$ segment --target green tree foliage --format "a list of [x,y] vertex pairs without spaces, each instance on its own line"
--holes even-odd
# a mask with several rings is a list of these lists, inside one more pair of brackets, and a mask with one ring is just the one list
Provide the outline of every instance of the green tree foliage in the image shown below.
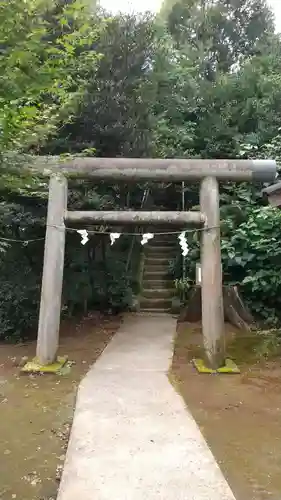
[[153,136],[155,155],[162,157],[189,157],[195,155],[194,144],[198,105],[199,87],[196,68],[192,62],[186,58],[186,55],[176,48],[170,36],[163,29],[158,31],[161,38],[161,42],[155,55],[153,73],[152,77],[154,81],[154,102],[151,110],[154,119],[153,128]]
[[[74,116],[84,96],[86,86],[95,73],[100,56],[96,45],[105,20],[96,21],[85,3],[77,0],[69,2],[42,2],[35,0],[20,1],[0,2],[1,77],[0,102],[0,163],[2,172],[0,186],[0,235],[5,238],[1,240],[0,317],[1,338],[9,338],[32,333],[37,323],[42,265],[47,193],[47,185],[39,179],[19,179],[10,173],[10,168],[17,161],[21,167],[21,159],[15,156],[15,152],[35,152],[57,132],[62,123],[66,125]],[[124,272],[120,279],[124,267],[124,255],[115,255],[115,269],[109,266],[112,259],[106,255],[108,244],[98,262],[103,262],[98,279],[93,280],[88,268],[100,267],[92,249],[100,247],[102,241],[100,237],[95,237],[95,247],[83,254],[79,237],[67,238],[75,247],[74,253],[67,244],[65,283],[72,282],[72,291],[65,285],[64,304],[67,310],[82,310],[99,303],[103,309],[110,307],[116,310],[130,302],[130,277]],[[124,201],[123,191],[118,189],[117,200],[114,187],[105,194],[103,189],[98,193],[90,187],[78,185],[70,188],[69,206],[89,207],[116,206]],[[74,256],[74,264],[69,263],[68,255]],[[71,149],[66,144],[64,152]],[[99,290],[105,289],[103,296]]]
[[[10,168],[18,160],[13,153],[73,154],[134,157],[281,158],[281,79],[281,61],[280,38],[274,32],[271,12],[262,0],[187,0],[165,3],[159,17],[120,15],[90,11],[88,5],[78,0],[41,2],[37,0],[0,0],[0,163],[0,237],[23,241],[17,244],[0,239],[0,326],[2,338],[29,334],[36,329],[41,278],[47,195],[47,184],[41,180],[15,177]],[[221,185],[221,207],[224,279],[228,282],[239,283],[246,299],[262,319],[279,320],[280,273],[279,232],[279,211],[265,208],[260,185]],[[128,307],[135,287],[133,274],[125,268],[132,238],[123,236],[112,248],[107,235],[94,234],[85,247],[81,245],[79,235],[73,230],[67,236],[63,305],[65,313],[74,314],[94,308],[117,311]],[[144,186],[107,185],[103,183],[93,186],[87,181],[76,181],[69,185],[69,206],[73,209],[116,209],[140,207]],[[173,209],[180,206],[181,196],[178,188],[157,185],[151,193],[152,201]],[[191,234],[186,268],[190,279],[194,278],[195,264],[199,257],[198,235]],[[198,185],[186,186],[185,207],[191,209],[198,205]],[[180,279],[182,270],[179,264],[174,275]],[[37,240],[26,245],[24,240]]]
[[152,19],[148,17],[141,18],[125,15],[120,15],[113,18],[107,18],[107,26],[101,33],[94,46],[97,52],[103,54],[98,69],[89,76],[84,94],[76,114],[71,123],[64,123],[59,138],[48,145],[48,149],[56,153],[65,152],[66,148],[74,153],[80,152],[86,149],[95,150],[97,155],[110,157],[120,155],[137,157],[147,155],[150,148],[151,138],[151,107],[153,88],[151,77],[151,66],[155,49],[155,27]]
[[[170,141],[176,148],[171,150],[173,155],[193,156],[207,158],[244,158],[251,157],[280,159],[280,53],[280,39],[274,32],[271,14],[265,2],[255,1],[244,2],[234,1],[201,2],[189,0],[181,2],[164,3],[161,15],[174,41],[170,46],[171,62],[177,53],[177,72],[184,71],[184,85],[178,86],[176,92],[180,106],[171,105],[166,120],[165,135],[173,138],[173,130],[179,130],[178,141]],[[222,221],[224,278],[226,282],[240,283],[245,297],[259,316],[272,320],[278,316],[278,297],[281,291],[279,282],[276,277],[279,273],[280,257],[272,239],[269,243],[270,230],[274,233],[273,238],[280,239],[273,231],[279,231],[278,211],[264,211],[264,201],[261,196],[262,186],[237,185],[229,184],[221,186],[221,217]],[[190,251],[185,265],[191,279],[195,278],[195,263],[200,259],[199,238],[195,235],[189,237]],[[198,205],[198,186],[189,186],[186,195],[186,206],[190,208]],[[179,255],[174,265],[175,277],[181,278],[181,259]],[[190,135],[189,149],[181,148],[184,131]],[[160,126],[157,138],[161,146],[168,143]],[[266,274],[271,293],[265,298],[263,278]],[[260,246],[267,242],[268,252],[260,255]],[[252,261],[247,261],[247,256],[251,255]],[[245,238],[242,245],[242,233]],[[167,150],[162,149],[165,156]]]
[[[44,244],[46,208],[46,190],[38,196],[30,196],[26,192],[21,196],[12,192],[9,197],[6,193],[2,193],[0,207],[0,235],[6,238],[4,251],[0,255],[0,338],[13,339],[36,334],[36,327],[38,319]],[[85,247],[81,245],[81,237],[73,230],[67,232],[63,298],[63,310],[66,315],[86,313],[93,307],[105,311],[119,312],[131,303],[133,284],[132,276],[126,269],[130,238],[124,238],[111,249],[109,237],[98,233],[91,236],[89,242]],[[120,197],[120,191],[113,188],[103,187],[98,192],[89,184],[76,183],[70,187],[68,208],[85,210],[102,208],[107,209],[114,207],[123,206],[125,196]],[[86,227],[98,231],[98,228]]]
[[23,1],[15,0],[0,0],[0,7],[0,153],[10,150],[23,150],[28,147],[36,148],[56,131],[56,126],[62,118],[67,121],[71,116],[83,93],[89,69],[93,70],[98,58],[97,53],[89,48],[95,41],[98,31],[97,27],[90,22],[88,8],[79,0],[64,4],[58,12],[54,1],[30,0]]
[[260,51],[260,46],[274,30],[273,16],[265,0],[179,0],[171,4],[169,0],[163,3],[162,15],[167,21],[167,25],[178,46],[188,48],[189,55],[193,57],[200,65],[207,79],[213,80],[217,71],[227,72],[234,65],[240,63],[246,58]]
[[[250,0],[246,2],[238,0],[221,0],[213,1],[183,0],[171,5],[164,3],[162,15],[166,21],[166,25],[174,40],[174,45],[171,52],[173,61],[176,49],[180,56],[177,72],[184,70],[183,79],[186,86],[180,85],[180,98],[185,98],[183,110],[192,109],[191,113],[182,114],[182,128],[186,130],[195,129],[193,141],[194,154],[206,157],[231,157],[239,155],[241,142],[254,141],[259,144],[277,132],[278,124],[278,115],[280,52],[280,39],[275,35],[271,12],[263,0]],[[178,122],[178,114],[173,121]],[[192,83],[192,91],[188,88]]]
[[281,225],[280,227],[281,214],[279,210],[271,207],[258,208],[254,207],[250,212],[246,220],[239,225],[235,232],[231,232],[228,238],[224,238],[222,245],[222,253],[225,266],[232,282],[240,284],[244,296],[250,298],[251,307],[261,318],[271,324],[275,321],[279,323],[281,318],[280,311],[281,269],[281,248],[280,244],[281,236]]

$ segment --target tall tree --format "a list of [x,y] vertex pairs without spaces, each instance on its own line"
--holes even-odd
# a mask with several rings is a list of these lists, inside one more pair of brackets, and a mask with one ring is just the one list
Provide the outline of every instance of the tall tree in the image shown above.
[[213,80],[217,71],[227,72],[236,64],[240,64],[244,58],[254,54],[260,50],[260,46],[274,31],[273,15],[265,0],[179,0],[170,4],[170,0],[165,0],[162,9],[162,17],[166,18],[167,25],[178,46],[188,46],[189,56],[193,55],[201,64],[206,76]]
[[59,140],[47,146],[53,151],[64,151],[66,147],[74,152],[79,152],[85,149],[94,149],[97,155],[106,156],[144,156],[149,150],[151,141],[150,136],[151,125],[150,118],[152,61],[154,56],[155,28],[152,18],[122,15],[106,19],[107,25],[94,45],[94,51],[104,54],[100,60],[97,71],[92,73],[88,80],[86,89],[77,114],[70,124],[63,126]]
[[[54,12],[55,4],[53,0],[46,2],[39,0],[8,0],[0,0],[0,153],[7,150],[22,150],[29,147],[35,147],[47,138],[49,133],[54,133],[59,120],[71,114],[83,91],[88,69],[96,64],[97,53],[87,50],[96,38],[97,28],[90,20],[89,12],[81,0],[76,0],[70,4],[64,4],[58,13]],[[56,25],[61,28],[55,33],[52,24],[48,19],[51,11],[55,17]],[[73,20],[75,16],[80,18],[73,28]],[[72,28],[68,29],[71,22]]]

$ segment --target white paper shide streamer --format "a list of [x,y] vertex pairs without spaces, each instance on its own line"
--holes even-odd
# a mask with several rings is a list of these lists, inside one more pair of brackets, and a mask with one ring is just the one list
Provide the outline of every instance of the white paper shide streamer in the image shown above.
[[152,233],[144,233],[142,236],[141,245],[143,245],[147,244],[148,241],[154,237],[154,234]]
[[110,233],[110,237],[111,245],[113,245],[116,240],[116,239],[120,238],[121,234],[122,233]]
[[89,241],[88,233],[87,230],[83,229],[85,230],[77,230],[77,233],[81,235],[81,244],[84,245]]
[[[189,252],[189,250],[186,237],[186,232],[184,231],[178,236],[180,246],[182,251],[182,255],[186,257]],[[82,230],[77,230],[77,232],[81,237],[81,244],[84,245],[89,241],[89,238],[88,231],[84,229]],[[144,245],[148,243],[148,241],[155,237],[153,233],[143,233],[141,241],[141,245]],[[111,245],[113,245],[117,239],[119,239],[122,233],[110,233],[110,237]]]
[[182,254],[184,257],[188,255],[189,251],[188,245],[186,237],[186,233],[185,231],[181,233],[178,238],[179,239],[179,243],[182,251]]

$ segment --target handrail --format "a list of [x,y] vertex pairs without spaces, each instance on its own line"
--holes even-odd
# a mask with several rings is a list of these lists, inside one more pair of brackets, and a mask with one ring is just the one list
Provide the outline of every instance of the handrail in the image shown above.
[[[126,267],[126,271],[128,271],[132,257],[134,246],[136,241],[136,237],[135,234],[132,238],[132,241],[129,250],[128,254]],[[146,203],[150,192],[150,188],[146,188],[143,193],[141,204],[141,206],[140,208],[142,209]]]

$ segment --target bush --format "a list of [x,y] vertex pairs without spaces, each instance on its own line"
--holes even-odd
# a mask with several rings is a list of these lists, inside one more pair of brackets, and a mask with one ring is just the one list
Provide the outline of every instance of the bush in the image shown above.
[[245,299],[256,313],[258,317],[270,324],[275,324],[281,320],[281,215],[279,210],[268,206],[252,210],[246,222],[243,222],[229,238],[222,241],[222,254],[224,265],[228,272],[228,278],[230,282],[241,284],[241,290]]
[[64,284],[64,303],[68,311],[71,315],[81,311],[85,313],[91,309],[98,309],[102,311],[112,310],[114,312],[119,312],[128,308],[132,301],[132,278],[126,274],[125,262],[113,256],[105,261],[93,261],[89,267],[86,261],[80,262],[78,266],[76,261],[66,270]]
[[[76,235],[71,237],[66,249],[66,258],[64,276],[63,299],[63,311],[70,315],[85,313],[94,309],[116,313],[127,309],[132,300],[132,280],[126,271],[125,260],[128,252],[118,252],[118,248],[108,248],[108,238],[102,238],[105,243],[105,256],[99,256],[91,251],[97,241],[91,238],[87,246],[83,247]],[[0,256],[0,340],[13,341],[36,338],[39,313],[42,267],[43,269],[43,241],[25,247],[16,243],[9,246]]]
[[15,252],[8,250],[0,266],[0,340],[12,340],[14,341],[34,337],[36,333],[38,320],[40,289],[41,285],[40,280],[40,275],[36,274],[22,254],[21,261],[14,260]]
[[[259,320],[272,326],[280,325],[281,319],[281,217],[280,210],[267,206],[249,208],[249,212],[243,221],[235,228],[232,218],[224,219],[222,227],[222,240],[221,244],[222,254],[223,276],[224,284],[239,285],[242,296],[245,301]],[[200,258],[200,236],[193,234],[188,235],[189,252],[185,260],[186,270],[186,275],[191,281],[195,281],[195,267]],[[171,264],[171,270],[175,280],[182,279],[182,258],[179,250],[177,256]]]

